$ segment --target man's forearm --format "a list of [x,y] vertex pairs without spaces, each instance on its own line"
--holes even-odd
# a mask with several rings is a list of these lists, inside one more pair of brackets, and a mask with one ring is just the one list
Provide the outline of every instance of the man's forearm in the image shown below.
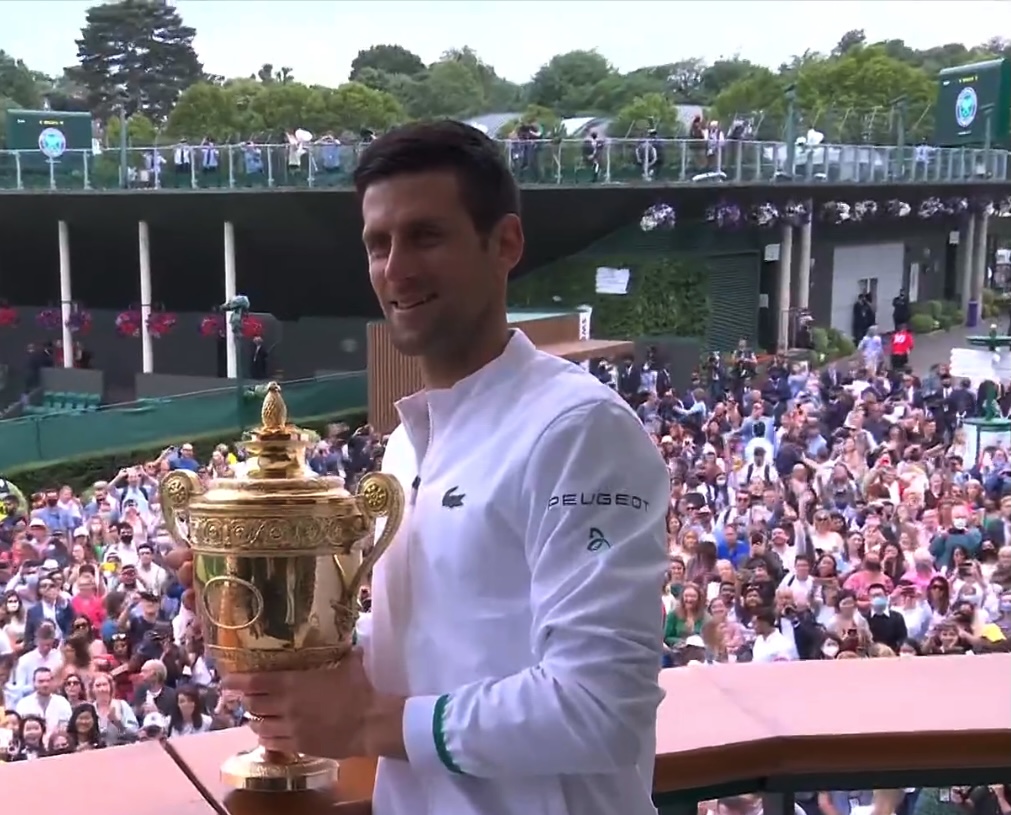
[[369,756],[407,760],[407,754],[404,742],[404,713],[407,700],[401,697],[387,696],[377,694],[369,710],[365,713],[363,753]]

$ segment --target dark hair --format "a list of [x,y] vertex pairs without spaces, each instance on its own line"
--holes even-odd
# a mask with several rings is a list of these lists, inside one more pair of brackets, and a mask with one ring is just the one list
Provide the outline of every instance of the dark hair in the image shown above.
[[442,120],[427,122],[416,122],[390,131],[373,141],[362,154],[353,175],[356,190],[360,198],[373,183],[402,175],[436,171],[453,171],[458,179],[462,201],[478,232],[486,236],[505,215],[520,213],[519,191],[498,144],[476,128],[458,121]]
[[209,716],[199,690],[195,687],[186,685],[177,689],[176,700],[171,712],[169,730],[174,733],[179,734],[187,723],[178,704],[179,699],[183,697],[187,698],[195,704],[192,719],[193,727],[198,730],[202,727],[205,716]]
[[[95,707],[89,703],[81,703],[74,708],[67,727],[67,737],[72,749],[76,749],[81,743],[87,743],[96,749],[105,746],[101,736],[98,722],[99,717]],[[89,713],[92,717],[92,724],[87,733],[82,737],[77,731],[77,723],[82,713]]]

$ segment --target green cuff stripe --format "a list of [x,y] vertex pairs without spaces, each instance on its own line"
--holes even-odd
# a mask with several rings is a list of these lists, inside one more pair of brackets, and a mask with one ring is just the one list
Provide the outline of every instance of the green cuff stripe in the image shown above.
[[462,769],[457,765],[449,751],[446,744],[444,729],[444,722],[446,714],[446,710],[450,697],[447,693],[438,698],[433,710],[433,739],[437,754],[446,769],[455,774],[463,774]]

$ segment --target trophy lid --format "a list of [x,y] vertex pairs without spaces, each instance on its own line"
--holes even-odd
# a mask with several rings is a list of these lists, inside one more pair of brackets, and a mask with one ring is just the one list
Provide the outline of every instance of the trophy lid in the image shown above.
[[257,456],[247,474],[251,479],[284,479],[301,477],[304,471],[303,454],[309,443],[302,430],[288,422],[287,408],[282,396],[280,385],[276,382],[269,382],[261,410],[261,426],[252,431],[250,440],[244,446]]

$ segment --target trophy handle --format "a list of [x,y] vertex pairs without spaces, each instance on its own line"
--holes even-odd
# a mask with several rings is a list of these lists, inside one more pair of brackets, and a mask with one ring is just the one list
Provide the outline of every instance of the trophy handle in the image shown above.
[[178,520],[178,513],[185,511],[194,497],[204,493],[205,489],[196,474],[187,470],[175,470],[164,477],[161,481],[159,487],[159,496],[166,530],[174,542],[180,546],[190,547],[190,541],[181,533]]
[[356,597],[362,581],[391,544],[398,531],[404,517],[404,495],[400,483],[393,477],[384,473],[368,473],[359,481],[356,493],[356,499],[362,511],[372,519],[382,517],[386,519],[382,532],[374,542],[372,549],[359,566],[348,589],[350,596]]

